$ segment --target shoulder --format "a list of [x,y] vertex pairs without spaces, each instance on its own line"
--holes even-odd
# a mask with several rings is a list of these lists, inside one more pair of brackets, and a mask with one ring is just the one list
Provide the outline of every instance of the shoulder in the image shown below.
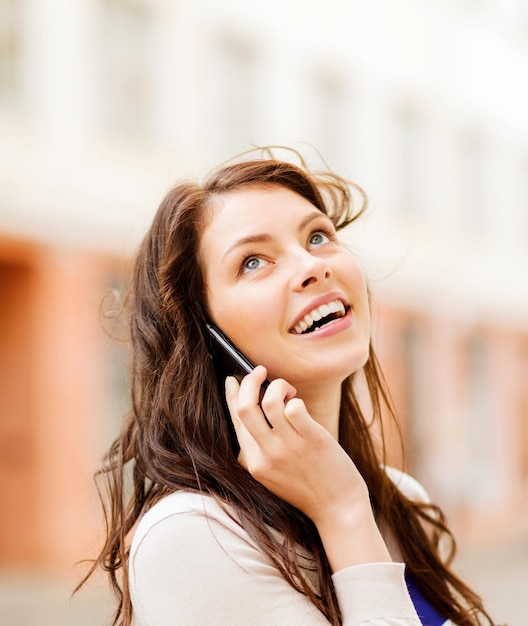
[[429,504],[431,500],[426,490],[419,481],[408,474],[400,470],[390,466],[384,466],[385,472],[403,495],[410,500],[416,502],[421,502]]
[[[421,483],[407,473],[392,467],[387,466],[383,467],[386,473],[398,488],[401,493],[411,501],[419,503],[432,504],[431,498],[426,490]],[[400,559],[401,555],[400,550],[395,540],[392,532],[385,526],[383,526],[383,533],[390,551],[396,558]],[[451,541],[447,535],[442,535],[438,547],[441,557],[446,561],[451,553]],[[434,513],[435,518],[437,513]]]
[[194,491],[179,490],[163,497],[152,506],[142,517],[137,529],[146,528],[165,518],[170,516],[195,512],[202,514],[210,513],[214,511],[217,515],[222,509],[213,497]]
[[155,530],[159,532],[163,529],[167,529],[179,527],[183,530],[187,524],[186,520],[193,519],[192,524],[197,533],[201,527],[200,520],[214,520],[222,525],[230,527],[234,532],[241,528],[229,514],[227,509],[222,506],[212,497],[201,493],[181,490],[164,497],[143,515],[135,531],[131,547],[131,557],[137,551],[147,536]]
[[[207,614],[203,594],[206,587],[211,605],[221,606],[229,594],[223,582],[237,580],[245,568],[242,554],[249,549],[248,543],[240,532],[241,528],[212,497],[194,492],[178,491],[163,498],[144,514],[137,527],[132,541],[128,566],[131,597],[136,623],[141,625],[160,624],[170,624],[174,615],[178,615],[182,623],[213,623],[212,616]],[[214,580],[220,581],[215,585],[211,585]]]
[[160,500],[143,516],[135,532],[130,552],[129,565],[130,590],[136,624],[143,626],[164,626],[174,623],[174,616],[178,616],[178,623],[193,624],[227,624],[231,626],[271,623],[270,613],[277,612],[277,623],[289,623],[282,619],[284,611],[289,617],[291,611],[307,618],[300,623],[325,623],[318,619],[314,621],[319,612],[305,597],[293,590],[273,563],[259,548],[238,522],[229,507],[209,496],[195,492],[178,491]]

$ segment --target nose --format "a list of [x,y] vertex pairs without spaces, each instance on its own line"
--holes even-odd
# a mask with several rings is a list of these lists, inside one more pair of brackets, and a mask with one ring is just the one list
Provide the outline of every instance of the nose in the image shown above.
[[294,269],[293,278],[293,285],[295,290],[301,291],[310,286],[324,281],[328,279],[332,276],[332,269],[325,259],[319,257],[312,254],[306,250],[302,250],[297,253],[292,261]]

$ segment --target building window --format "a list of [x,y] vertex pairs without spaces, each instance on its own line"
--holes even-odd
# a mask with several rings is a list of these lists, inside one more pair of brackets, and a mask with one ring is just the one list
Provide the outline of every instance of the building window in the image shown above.
[[458,178],[457,185],[458,191],[459,223],[466,232],[482,234],[488,221],[487,163],[486,162],[487,152],[484,138],[479,132],[468,132],[461,135],[458,146]]
[[429,418],[429,409],[427,405],[427,394],[426,390],[428,366],[426,352],[426,344],[423,331],[416,323],[405,328],[402,335],[403,359],[403,364],[406,374],[405,402],[407,409],[408,424],[407,429],[407,445],[409,457],[412,467],[412,471],[418,476],[425,475],[427,468],[427,441],[426,422]]
[[102,322],[104,330],[109,339],[105,350],[107,371],[106,380],[108,384],[106,396],[106,406],[108,413],[104,421],[103,448],[107,447],[118,435],[123,422],[123,417],[130,411],[130,391],[128,377],[129,355],[129,332],[126,321],[124,301],[126,290],[124,275],[119,275],[111,273],[108,280],[106,292],[102,302],[101,311]]
[[522,355],[521,388],[520,418],[521,430],[520,434],[521,440],[521,476],[524,484],[528,489],[528,341],[526,339]]
[[346,160],[350,159],[350,146],[347,146],[347,128],[351,113],[347,108],[347,101],[345,84],[343,80],[337,73],[329,71],[320,71],[314,75],[312,83],[312,91],[311,105],[313,119],[308,121],[308,129],[312,129],[314,146],[333,169],[344,170]]
[[257,81],[257,56],[255,48],[242,36],[228,32],[221,32],[213,36],[211,53],[204,71],[203,93],[206,104],[206,119],[212,120],[208,145],[215,159],[223,159],[241,151],[246,150],[256,143],[257,115],[256,99],[258,86]]
[[0,0],[0,101],[9,101],[13,99],[17,89],[18,78],[19,36],[19,15],[21,2],[16,0]]
[[398,213],[404,217],[416,218],[423,214],[425,208],[422,187],[425,173],[424,168],[427,162],[425,151],[425,128],[424,121],[415,106],[410,103],[405,103],[396,112],[395,164],[397,196],[396,200]]
[[103,127],[110,133],[137,139],[145,139],[151,134],[151,101],[152,93],[151,80],[152,16],[149,7],[140,0],[104,0],[102,7],[102,44],[100,52],[101,84],[100,107]]
[[488,352],[484,336],[477,334],[469,339],[466,349],[467,377],[466,408],[467,424],[466,435],[467,465],[466,480],[466,497],[476,505],[488,503],[495,495],[497,483],[497,473],[495,469],[495,459],[492,382],[488,366]]
[[525,30],[528,25],[528,7],[526,4],[525,0],[494,0],[496,12],[502,17],[509,21],[514,25],[516,24]]
[[517,205],[519,213],[520,229],[522,233],[521,241],[523,245],[528,239],[528,156],[527,154],[521,163],[519,179],[519,199]]

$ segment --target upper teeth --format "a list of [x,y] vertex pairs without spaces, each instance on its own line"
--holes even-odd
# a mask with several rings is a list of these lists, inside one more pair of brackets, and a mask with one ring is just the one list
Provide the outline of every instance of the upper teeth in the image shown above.
[[319,320],[333,313],[340,313],[343,317],[345,314],[345,305],[339,300],[334,300],[318,307],[309,312],[293,329],[296,334],[301,334],[314,324],[314,322]]

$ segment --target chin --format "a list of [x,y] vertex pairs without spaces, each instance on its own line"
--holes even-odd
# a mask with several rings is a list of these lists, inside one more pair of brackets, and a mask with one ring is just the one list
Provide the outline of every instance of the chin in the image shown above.
[[335,363],[336,367],[341,368],[344,373],[344,379],[350,375],[355,373],[363,368],[369,359],[370,353],[370,348],[369,343],[365,345],[357,346],[357,345],[350,349],[344,357],[341,363]]
[[295,387],[300,386],[319,386],[319,384],[335,383],[339,385],[350,376],[360,371],[364,366],[368,360],[368,352],[359,358],[339,364],[334,362],[330,364],[319,363],[312,368],[305,368],[300,376],[299,371],[286,373],[282,373],[272,378],[284,378]]

